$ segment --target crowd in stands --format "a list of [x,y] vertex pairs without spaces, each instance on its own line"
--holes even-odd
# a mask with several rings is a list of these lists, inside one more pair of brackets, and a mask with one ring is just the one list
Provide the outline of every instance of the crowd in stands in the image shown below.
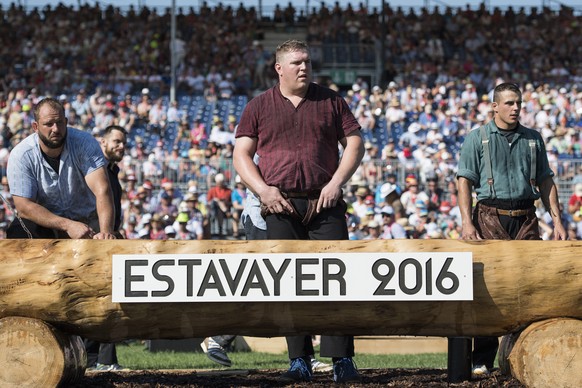
[[[242,238],[238,223],[245,196],[244,184],[238,181],[231,162],[236,125],[245,102],[257,92],[274,84],[273,57],[260,43],[263,32],[254,9],[219,5],[212,9],[204,3],[199,11],[178,12],[179,91],[177,101],[169,101],[169,13],[160,14],[146,7],[122,13],[118,8],[81,5],[78,10],[63,5],[28,11],[16,5],[0,9],[0,134],[0,168],[4,171],[11,148],[30,133],[33,105],[44,96],[58,97],[64,105],[70,126],[86,130],[98,137],[104,128],[113,123],[128,129],[129,141],[125,159],[120,163],[123,188],[123,232],[127,238],[179,239]],[[465,134],[491,119],[491,89],[500,80],[518,82],[523,92],[521,123],[542,133],[561,194],[564,207],[564,223],[573,238],[582,238],[582,95],[579,62],[580,19],[565,7],[559,12],[487,11],[482,7],[477,10],[464,9],[417,13],[386,9],[386,85],[371,85],[362,77],[346,88],[340,88],[329,79],[317,79],[343,94],[362,127],[368,153],[345,191],[349,209],[347,217],[351,239],[398,238],[457,238],[460,234],[455,177],[458,155]],[[274,19],[290,24],[306,23],[306,38],[324,60],[327,45],[352,44],[364,46],[379,43],[382,19],[376,10],[328,8],[324,5],[307,15],[280,8]],[[13,217],[7,183],[2,177],[4,205],[0,207],[0,232]],[[543,226],[551,221],[539,204],[543,238],[550,238]]]
[[[358,7],[328,7],[324,1],[306,15],[304,11],[297,12],[290,1],[286,7],[276,7],[272,21],[284,23],[292,28],[303,28],[316,57],[322,59],[329,45],[383,46],[385,54],[383,60],[386,80],[395,80],[401,85],[412,84],[443,85],[469,79],[478,92],[491,89],[498,77],[524,84],[528,82],[558,84],[568,87],[580,83],[582,74],[582,55],[579,51],[582,24],[572,8],[563,5],[558,12],[549,8],[537,9],[487,9],[483,3],[479,8],[420,10],[385,7],[383,14],[379,8],[367,9],[362,2]],[[21,4],[12,3],[6,8],[0,6],[0,73],[7,88],[33,87],[44,93],[74,95],[81,89],[92,90],[96,84],[118,96],[136,92],[146,86],[161,95],[167,94],[170,77],[170,8],[161,11],[146,6],[136,9],[131,5],[126,11],[112,5],[80,3],[78,7],[59,5],[28,10]],[[180,90],[202,95],[208,88],[218,95],[222,81],[227,93],[245,94],[268,87],[274,81],[273,54],[261,45],[266,27],[256,9],[241,3],[235,8],[219,3],[213,8],[203,1],[198,9],[178,7],[176,19],[176,54]]]

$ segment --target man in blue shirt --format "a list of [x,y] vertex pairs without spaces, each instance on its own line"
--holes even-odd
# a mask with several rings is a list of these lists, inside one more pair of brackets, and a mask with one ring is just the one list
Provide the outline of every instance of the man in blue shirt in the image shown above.
[[32,127],[35,133],[26,138],[13,149],[9,157],[7,175],[16,210],[28,229],[33,229],[30,236],[19,221],[13,222],[7,233],[8,238],[73,238],[113,239],[114,211],[112,195],[106,171],[106,162],[98,142],[88,133],[67,127],[67,119],[62,105],[55,99],[45,98],[35,106]]

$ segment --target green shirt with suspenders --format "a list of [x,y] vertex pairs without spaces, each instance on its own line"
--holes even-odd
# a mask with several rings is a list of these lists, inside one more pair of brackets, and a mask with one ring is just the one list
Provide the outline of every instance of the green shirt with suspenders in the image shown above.
[[500,131],[493,120],[478,129],[474,130],[467,135],[461,150],[457,176],[469,179],[473,183],[478,201],[486,199],[518,200],[539,199],[540,195],[537,186],[546,179],[554,176],[554,172],[550,169],[544,142],[540,134],[534,130],[525,127],[519,124],[511,144]]

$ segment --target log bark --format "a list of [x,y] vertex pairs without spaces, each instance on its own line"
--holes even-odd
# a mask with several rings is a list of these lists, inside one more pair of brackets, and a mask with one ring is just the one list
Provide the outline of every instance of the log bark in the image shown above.
[[[264,337],[311,333],[369,335],[471,336],[483,335],[498,336],[520,330],[531,322],[562,316],[582,319],[582,241],[489,241],[471,242],[448,240],[307,241],[227,241],[71,240],[5,240],[0,242],[0,317],[19,316],[41,319],[66,332],[105,342],[134,338],[154,339],[190,338],[231,333]],[[474,300],[453,302],[350,302],[320,302],[118,303],[111,303],[111,263],[113,254],[172,254],[348,252],[468,252],[473,252]]]
[[[582,386],[582,320],[563,318],[557,318],[533,323],[518,334],[505,337],[509,344],[504,349],[510,349],[507,362],[509,366],[511,374],[527,387],[546,388],[560,387],[565,388],[578,388]],[[500,352],[499,357],[500,361],[508,355],[504,352]]]
[[69,335],[61,332],[45,322],[35,319],[20,317],[10,317],[0,319],[0,387],[55,387],[61,385],[65,385],[80,381],[84,374],[86,366],[86,355],[82,340],[77,336]]
[[508,335],[503,336],[500,342],[498,350],[498,362],[500,370],[503,374],[508,376],[512,376],[511,366],[509,360],[509,356],[521,332],[520,330],[516,332],[507,334]]

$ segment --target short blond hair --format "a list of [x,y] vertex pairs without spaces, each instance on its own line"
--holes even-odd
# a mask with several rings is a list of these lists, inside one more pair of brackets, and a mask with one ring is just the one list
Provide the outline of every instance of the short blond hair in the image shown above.
[[279,63],[281,62],[281,56],[286,53],[300,51],[309,52],[309,47],[307,43],[299,40],[292,39],[286,41],[279,45],[276,49],[276,62]]

